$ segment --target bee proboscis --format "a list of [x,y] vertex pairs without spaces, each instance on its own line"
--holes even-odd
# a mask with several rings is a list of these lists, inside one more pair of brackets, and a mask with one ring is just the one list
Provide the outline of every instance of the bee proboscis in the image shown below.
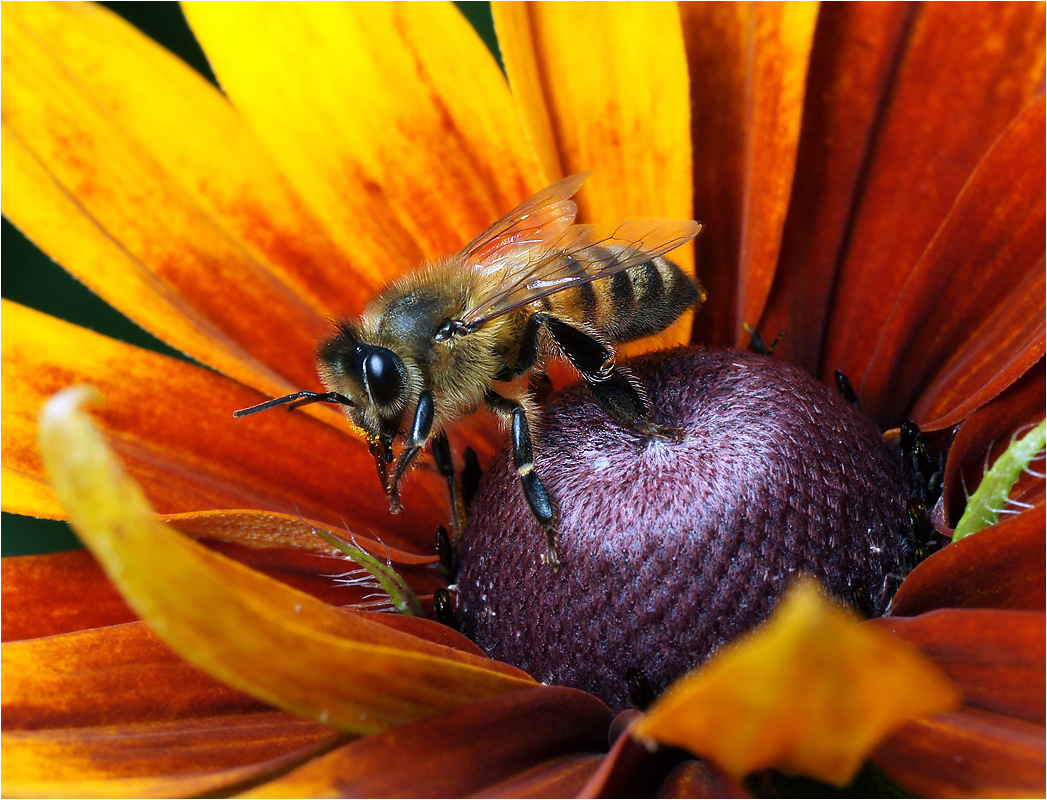
[[[454,486],[452,461],[444,429],[484,404],[510,425],[513,458],[525,498],[547,537],[546,562],[560,564],[556,541],[557,507],[534,467],[531,430],[537,415],[528,380],[542,372],[549,358],[565,357],[585,380],[601,406],[621,425],[644,434],[674,438],[680,432],[653,423],[650,403],[639,380],[615,362],[615,346],[663,331],[702,296],[698,285],[664,255],[689,241],[701,230],[699,222],[680,220],[630,220],[608,225],[575,224],[577,206],[571,199],[587,176],[588,172],[558,180],[493,224],[456,255],[424,265],[390,283],[366,307],[359,319],[338,321],[334,334],[317,349],[317,367],[327,392],[297,392],[234,413],[239,417],[284,404],[292,408],[315,402],[339,403],[368,439],[380,481],[394,513],[400,510],[400,482],[418,452],[431,441],[437,464]],[[393,444],[399,439],[404,445],[394,459]]]

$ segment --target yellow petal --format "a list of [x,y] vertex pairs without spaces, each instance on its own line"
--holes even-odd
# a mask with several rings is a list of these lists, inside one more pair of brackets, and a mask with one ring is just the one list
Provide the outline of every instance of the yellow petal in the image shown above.
[[540,187],[541,181],[503,76],[481,40],[451,3],[188,4],[184,11],[228,96],[280,162],[304,201],[330,227],[353,231],[353,260],[369,273],[388,279],[426,259],[457,251],[486,226]]
[[364,615],[349,615],[209,551],[156,521],[140,489],[127,477],[81,406],[98,391],[76,386],[57,395],[43,409],[40,427],[41,449],[56,492],[70,513],[71,523],[132,606],[168,645],[191,663],[234,686],[278,707],[356,733],[369,733],[534,683],[526,675],[489,660],[431,643],[368,620]]
[[736,647],[722,653],[697,672],[674,684],[632,730],[635,737],[680,746],[711,760],[739,778],[757,769],[773,768],[845,786],[856,773],[872,749],[890,731],[909,720],[949,708],[959,702],[959,693],[936,668],[908,645],[877,630],[858,624],[851,615],[826,602],[815,584],[805,581],[789,592],[770,621]]
[[[581,215],[589,222],[609,222],[640,217],[691,219],[692,197],[689,82],[679,14],[673,3],[612,3],[575,3],[493,4],[492,10],[509,78],[533,143],[546,170],[561,168],[566,174],[593,170],[578,197]],[[690,340],[690,313],[668,331],[645,342],[638,350],[657,348]],[[669,255],[693,275],[693,249],[688,244]]]
[[[3,212],[34,241],[106,300],[175,347],[249,385],[271,393],[318,384],[313,367],[314,343],[328,333],[331,304],[318,297],[332,282],[304,277],[305,273],[328,274],[312,267],[312,258],[335,259],[333,246],[303,220],[280,212],[297,204],[221,95],[188,68],[109,13],[95,7],[34,5],[3,7]],[[174,136],[194,142],[165,149]],[[273,203],[273,212],[260,212],[257,205]]]

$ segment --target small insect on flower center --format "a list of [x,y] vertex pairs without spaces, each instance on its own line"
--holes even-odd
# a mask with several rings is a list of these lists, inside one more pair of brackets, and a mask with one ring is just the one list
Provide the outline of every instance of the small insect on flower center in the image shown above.
[[745,352],[681,349],[634,360],[630,366],[649,392],[656,424],[682,430],[680,438],[645,435],[616,425],[585,389],[569,389],[550,402],[534,432],[536,463],[563,512],[558,528],[562,566],[554,572],[541,562],[545,539],[522,495],[509,451],[495,458],[471,506],[472,516],[458,550],[458,612],[467,633],[493,657],[519,666],[543,682],[584,688],[620,710],[636,697],[637,674],[655,693],[769,616],[788,584],[802,572],[814,576],[832,593],[868,615],[881,611],[906,563],[911,486],[900,457],[852,405],[802,371],[777,360]]

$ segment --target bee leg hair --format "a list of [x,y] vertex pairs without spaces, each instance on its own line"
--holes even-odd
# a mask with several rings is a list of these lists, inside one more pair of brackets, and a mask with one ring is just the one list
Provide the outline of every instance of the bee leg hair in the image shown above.
[[557,571],[562,563],[557,546],[555,529],[558,513],[556,507],[535,468],[530,428],[524,408],[520,403],[489,390],[485,395],[486,402],[495,412],[509,417],[511,424],[511,432],[514,466],[520,478],[525,498],[535,518],[544,530],[547,540],[547,551],[542,561]]
[[434,401],[432,391],[422,391],[413,419],[410,439],[406,442],[405,447],[396,460],[389,482],[388,491],[391,513],[398,513],[402,509],[399,493],[399,484],[411,462],[417,454],[427,443],[431,433],[434,417]]
[[447,481],[450,495],[450,504],[456,530],[456,540],[462,536],[467,519],[467,510],[461,478],[456,477],[451,449],[446,433],[442,431],[431,439],[430,445],[437,468]]
[[642,434],[680,440],[683,432],[676,428],[659,425],[652,420],[652,408],[643,387],[628,371],[614,365],[614,351],[586,333],[553,316],[542,314],[536,315],[545,317],[544,321],[555,342],[587,382],[594,397],[611,417],[622,426]]

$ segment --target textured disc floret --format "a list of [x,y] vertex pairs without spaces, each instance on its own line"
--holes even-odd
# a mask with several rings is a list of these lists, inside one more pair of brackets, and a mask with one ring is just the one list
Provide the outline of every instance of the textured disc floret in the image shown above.
[[586,689],[618,709],[626,706],[639,674],[656,692],[768,617],[790,581],[802,572],[816,577],[829,591],[869,615],[880,609],[902,568],[910,488],[897,455],[855,408],[797,367],[749,352],[682,349],[645,356],[630,363],[651,396],[655,423],[685,430],[680,441],[636,434],[612,422],[585,388],[568,389],[550,401],[534,434],[536,465],[562,510],[557,528],[563,565],[556,571],[542,562],[546,539],[526,504],[508,450],[495,457],[471,506],[472,516],[459,549],[459,611],[467,633],[493,657],[517,665],[544,682]]

